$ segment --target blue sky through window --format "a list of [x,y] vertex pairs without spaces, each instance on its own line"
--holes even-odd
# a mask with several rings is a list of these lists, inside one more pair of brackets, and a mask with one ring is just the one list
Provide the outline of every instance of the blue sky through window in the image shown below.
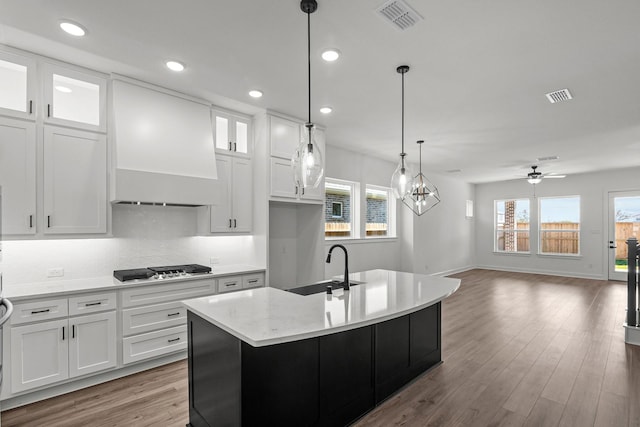
[[564,197],[562,198],[539,198],[540,208],[540,223],[557,223],[559,222],[580,223],[580,197]]

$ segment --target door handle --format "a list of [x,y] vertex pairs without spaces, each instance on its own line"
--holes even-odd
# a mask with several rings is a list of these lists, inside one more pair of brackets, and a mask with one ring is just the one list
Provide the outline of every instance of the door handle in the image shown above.
[[614,246],[610,245],[609,247],[610,249],[617,248],[617,246]]
[[614,243],[614,241],[609,241],[609,248],[614,249],[612,248],[617,248],[617,247]]

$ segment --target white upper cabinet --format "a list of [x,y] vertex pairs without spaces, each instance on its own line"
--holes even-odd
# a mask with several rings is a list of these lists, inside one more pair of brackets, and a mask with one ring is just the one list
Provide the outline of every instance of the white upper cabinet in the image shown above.
[[211,232],[250,232],[252,227],[253,174],[250,159],[219,155],[216,160],[218,171],[218,177],[215,194],[216,200],[211,207]]
[[301,141],[301,125],[300,123],[275,116],[269,116],[270,150],[271,156],[277,157],[290,160],[297,147]]
[[212,111],[214,129],[215,127],[215,144],[216,150],[222,153],[236,153],[250,155],[251,151],[252,132],[251,131],[251,120],[252,119],[214,109]]
[[1,215],[2,221],[2,234],[7,235],[17,235],[34,234],[36,230],[36,138],[35,123],[0,117],[0,184],[3,202]]
[[106,233],[107,196],[106,191],[107,183],[106,136],[99,134],[49,126],[44,128],[44,233]]
[[35,119],[35,104],[36,84],[35,61],[29,58],[0,50],[0,114],[15,117],[31,119]]
[[44,94],[43,112],[45,122],[101,132],[106,132],[106,79],[93,75],[46,63],[43,68]]

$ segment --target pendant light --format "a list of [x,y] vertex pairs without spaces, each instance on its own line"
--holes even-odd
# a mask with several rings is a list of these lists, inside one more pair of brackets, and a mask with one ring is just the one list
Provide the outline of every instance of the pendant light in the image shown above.
[[404,76],[409,70],[409,66],[405,65],[401,65],[395,70],[402,75],[402,110],[401,143],[402,150],[400,154],[400,161],[391,178],[391,185],[395,198],[403,200],[410,195],[412,187],[413,179],[408,167],[405,163],[405,158],[406,154],[404,151]]
[[423,139],[416,142],[419,146],[419,172],[415,177],[411,189],[410,196],[402,200],[416,215],[420,216],[432,208],[440,202],[439,192],[436,186],[430,182],[422,172],[422,156],[421,158]]
[[301,142],[294,154],[292,160],[292,166],[294,170],[294,179],[298,187],[305,188],[317,188],[322,181],[324,170],[323,154],[319,145],[316,141],[316,130],[314,125],[311,120],[311,68],[310,15],[317,10],[317,2],[314,0],[301,0],[300,7],[303,12],[307,14],[307,24],[308,29],[307,33],[308,61],[308,120],[305,124],[305,131]]

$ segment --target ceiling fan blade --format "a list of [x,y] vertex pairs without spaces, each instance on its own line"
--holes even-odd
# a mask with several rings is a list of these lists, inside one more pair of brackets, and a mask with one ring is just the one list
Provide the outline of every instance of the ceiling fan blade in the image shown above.
[[566,176],[567,175],[563,175],[557,174],[559,175],[543,175],[543,178],[565,178]]

